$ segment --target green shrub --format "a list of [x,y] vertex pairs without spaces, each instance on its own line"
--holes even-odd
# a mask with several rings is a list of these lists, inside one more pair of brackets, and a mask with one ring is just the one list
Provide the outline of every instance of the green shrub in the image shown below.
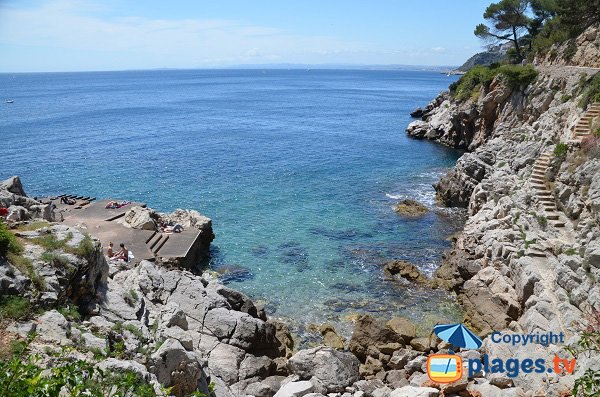
[[566,48],[564,52],[564,58],[567,60],[571,60],[575,55],[577,51],[577,45],[572,41],[570,41]]
[[95,245],[92,239],[89,235],[85,235],[78,245],[75,249],[73,253],[82,258],[89,259],[92,257],[96,249]]
[[578,105],[583,108],[587,107],[590,103],[599,102],[600,100],[600,73],[596,73],[596,74],[584,90],[582,97]]
[[57,239],[55,235],[51,234],[48,234],[43,236],[34,238],[29,241],[44,248],[49,251],[59,250],[60,249],[64,249],[69,239],[67,238],[61,240]]
[[562,143],[558,143],[555,147],[554,151],[554,155],[557,157],[565,157],[568,151],[568,147],[566,144]]
[[566,249],[563,253],[568,256],[572,256],[577,254],[577,250],[576,249],[571,247],[571,248]]
[[537,77],[538,73],[532,65],[513,65],[507,64],[503,65],[494,64],[486,66],[477,65],[471,69],[457,81],[450,85],[450,91],[456,100],[463,101],[470,98],[475,100],[479,97],[479,92],[482,86],[487,88],[496,76],[500,73],[504,77],[507,84],[511,89],[519,89],[520,87],[530,85]]
[[93,363],[68,357],[68,350],[64,350],[53,358],[53,367],[46,370],[40,365],[42,356],[30,353],[29,348],[32,338],[31,336],[27,343],[15,354],[7,359],[0,360],[0,396],[27,397],[91,396],[89,397],[123,396],[153,397],[157,395],[153,387],[149,384],[139,375],[131,371],[121,371],[117,373],[102,371],[94,367]]
[[30,312],[30,304],[28,299],[18,296],[7,296],[0,299],[0,319],[10,319],[17,320],[26,317]]
[[123,296],[123,298],[128,305],[134,308],[136,304],[139,299],[139,297],[135,290],[131,289]]
[[69,263],[68,259],[64,256],[57,252],[51,251],[47,251],[42,254],[41,258],[43,261],[48,263],[54,266],[65,268]]
[[81,319],[81,314],[80,314],[78,309],[75,305],[69,304],[66,305],[66,306],[58,308],[58,311],[66,318],[71,321],[80,321]]
[[532,65],[503,65],[498,68],[498,73],[503,75],[506,79],[508,86],[513,89],[519,89],[520,87],[524,87],[534,82],[538,75],[538,73]]
[[478,65],[472,68],[457,81],[450,86],[450,91],[456,100],[463,101],[477,94],[481,86],[488,87],[495,76],[495,68]]
[[5,256],[9,253],[17,254],[21,254],[23,251],[23,247],[16,238],[14,234],[10,231],[4,222],[0,219],[0,256]]

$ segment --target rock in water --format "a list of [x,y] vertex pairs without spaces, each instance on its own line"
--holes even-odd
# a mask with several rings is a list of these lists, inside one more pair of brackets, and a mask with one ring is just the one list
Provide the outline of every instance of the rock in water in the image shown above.
[[423,116],[424,110],[421,108],[419,107],[414,110],[414,111],[410,113],[411,117],[415,118],[419,118]]
[[405,199],[396,205],[395,211],[400,215],[413,217],[417,216],[421,216],[425,214],[429,211],[427,207],[415,200],[409,199]]
[[424,276],[421,273],[417,267],[410,263],[402,260],[395,260],[387,263],[384,268],[384,274],[386,279],[399,281],[404,280],[411,282],[415,282],[424,284],[428,282],[428,279]]

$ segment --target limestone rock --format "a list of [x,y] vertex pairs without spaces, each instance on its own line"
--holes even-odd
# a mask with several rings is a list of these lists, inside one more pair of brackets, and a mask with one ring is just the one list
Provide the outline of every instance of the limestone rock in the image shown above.
[[151,209],[145,208],[138,206],[134,206],[126,212],[124,218],[124,222],[131,227],[135,229],[148,230],[157,230],[157,226],[156,222],[157,216],[155,212]]
[[62,314],[55,310],[51,310],[38,317],[36,331],[41,341],[55,343],[59,345],[71,345],[72,343],[69,337],[70,329],[70,324]]
[[173,393],[177,396],[182,396],[187,395],[197,390],[201,392],[208,393],[208,383],[203,368],[203,364],[195,354],[186,351],[179,341],[172,339],[167,339],[156,352],[152,354],[149,366],[150,371],[155,374],[160,383],[173,388]]
[[314,391],[314,385],[309,381],[299,381],[295,382],[290,382],[281,387],[274,397],[301,397],[306,395]]
[[18,176],[14,176],[0,182],[0,190],[6,190],[6,191],[19,196],[26,196],[25,192],[20,179]]
[[391,392],[390,397],[435,397],[439,396],[439,390],[434,388],[428,387],[416,387],[408,385],[395,390]]
[[359,361],[355,356],[347,352],[341,352],[332,348],[322,346],[307,350],[301,350],[288,360],[288,367],[291,373],[298,375],[302,379],[307,379],[316,378],[327,390],[327,392],[340,392],[358,380],[359,374]]

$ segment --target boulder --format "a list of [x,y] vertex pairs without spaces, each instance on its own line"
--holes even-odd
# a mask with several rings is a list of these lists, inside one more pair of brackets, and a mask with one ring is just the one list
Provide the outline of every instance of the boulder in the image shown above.
[[26,196],[25,192],[20,179],[18,176],[14,176],[0,182],[0,190],[4,190],[10,193],[14,194],[18,196]]
[[36,333],[41,341],[54,343],[58,345],[71,345],[72,343],[69,337],[70,331],[70,324],[62,314],[55,310],[50,310],[39,317],[37,321]]
[[407,364],[407,363],[415,358],[421,354],[415,350],[409,349],[400,349],[393,354],[388,364],[389,367],[393,369],[400,370],[404,368]]
[[386,326],[398,335],[402,337],[404,344],[409,344],[412,339],[416,337],[416,328],[414,324],[409,319],[402,317],[395,317],[386,323]]
[[31,219],[31,216],[28,210],[21,206],[13,205],[8,208],[8,212],[9,212],[6,218],[8,221],[17,222],[21,222],[26,221]]
[[96,350],[102,353],[102,354],[106,354],[107,347],[107,343],[105,339],[100,338],[90,333],[86,333],[81,334],[81,339],[85,347],[89,350]]
[[197,390],[209,394],[207,378],[203,368],[204,364],[195,353],[189,352],[182,346],[180,342],[174,339],[167,339],[156,352],[152,354],[148,367],[150,372],[154,373],[160,383],[169,387],[173,387],[172,393],[179,397],[187,395]]
[[328,393],[335,392],[341,392],[359,379],[359,361],[353,354],[346,352],[342,352],[329,347],[320,346],[309,350],[302,350],[297,353],[288,360],[288,368],[290,372],[297,375],[303,380],[315,379],[326,388]]
[[273,374],[275,370],[275,363],[270,358],[266,356],[262,356],[258,357],[248,354],[240,364],[239,373],[239,378],[244,379],[256,377],[263,379]]
[[362,360],[366,359],[369,348],[382,344],[391,343],[403,343],[404,339],[382,323],[377,321],[372,317],[364,314],[357,319],[352,337],[349,344],[349,350]]
[[585,259],[593,266],[596,268],[600,269],[600,243],[596,242],[593,242],[589,244],[589,245],[586,249],[585,255]]
[[310,381],[298,381],[296,382],[290,382],[281,387],[274,397],[302,397],[314,391],[315,387]]
[[156,221],[157,217],[156,212],[150,209],[138,206],[134,206],[126,212],[124,218],[124,222],[132,228],[136,229],[145,230],[150,230],[152,231],[157,230],[157,226]]

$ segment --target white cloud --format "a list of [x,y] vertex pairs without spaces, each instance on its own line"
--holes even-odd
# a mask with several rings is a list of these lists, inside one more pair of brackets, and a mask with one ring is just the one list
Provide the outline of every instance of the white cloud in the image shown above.
[[444,53],[446,52],[446,48],[438,46],[439,47],[435,47],[431,49],[434,53],[439,53],[437,54]]
[[122,54],[129,59],[144,60],[149,63],[164,62],[153,66],[191,67],[200,65],[271,61],[285,58],[291,60],[336,51],[356,51],[365,45],[359,43],[347,42],[332,37],[295,35],[275,28],[249,25],[230,20],[179,19],[175,20],[152,19],[140,17],[114,18],[101,18],[96,16],[101,8],[95,7],[94,3],[68,0],[59,0],[34,8],[22,9],[11,7],[0,8],[0,45],[51,47],[71,51],[93,51],[103,53],[106,57]]

